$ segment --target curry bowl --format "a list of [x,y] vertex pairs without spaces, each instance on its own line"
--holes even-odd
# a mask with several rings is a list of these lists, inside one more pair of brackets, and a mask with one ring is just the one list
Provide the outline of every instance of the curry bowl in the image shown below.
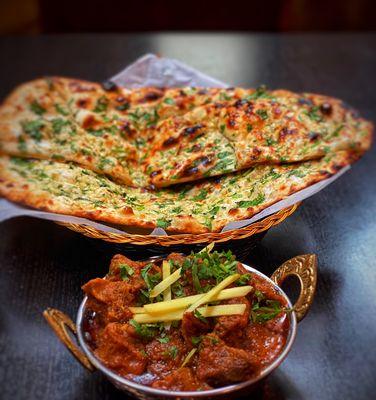
[[[128,379],[109,368],[94,353],[88,328],[88,318],[89,312],[87,295],[83,300],[77,313],[76,324],[66,315],[60,311],[53,309],[47,309],[44,313],[45,318],[60,339],[65,345],[80,362],[85,367],[91,371],[97,370],[104,374],[117,388],[138,398],[147,399],[180,398],[189,399],[202,398],[235,398],[241,394],[250,392],[265,378],[280,365],[291,349],[297,332],[297,323],[303,319],[308,311],[313,299],[316,286],[317,274],[317,259],[315,255],[309,254],[295,257],[285,262],[274,272],[270,278],[248,265],[242,264],[243,268],[254,276],[271,286],[284,300],[290,311],[285,314],[288,321],[288,329],[283,347],[277,356],[254,376],[244,381],[224,386],[201,390],[179,391],[153,387]],[[280,287],[285,279],[291,275],[295,275],[300,283],[300,292],[298,300],[293,306],[290,300]],[[157,260],[149,260],[152,262]]]

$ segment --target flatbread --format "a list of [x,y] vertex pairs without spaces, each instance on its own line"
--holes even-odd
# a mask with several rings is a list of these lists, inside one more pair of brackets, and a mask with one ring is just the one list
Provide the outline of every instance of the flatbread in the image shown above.
[[192,184],[152,191],[141,188],[133,188],[115,183],[106,177],[71,163],[15,158],[6,156],[0,157],[0,194],[10,200],[32,207],[47,211],[82,217],[114,224],[150,228],[161,227],[171,232],[180,233],[188,232],[193,233],[218,232],[229,222],[249,218],[274,203],[306,187],[331,176],[343,167],[356,160],[359,154],[343,151],[330,154],[321,159],[288,165],[258,165],[244,171]]
[[260,163],[277,164],[317,159],[331,152],[349,150],[362,154],[370,147],[373,127],[371,123],[361,118],[355,111],[344,106],[342,102],[336,99],[319,95],[307,94],[298,94],[284,90],[247,93],[241,100],[209,104],[196,108],[182,116],[173,117],[165,120],[157,126],[155,140],[146,163],[146,170],[150,175],[152,184],[158,187],[170,185],[174,182],[184,182],[241,170]]
[[283,90],[275,91],[235,88],[226,89],[178,88],[170,89],[142,88],[133,90],[74,79],[53,77],[38,80],[22,85],[11,94],[0,109],[0,151],[4,154],[60,161],[72,161],[93,171],[110,176],[115,180],[130,186],[145,187],[162,187],[235,172],[260,163],[277,164],[317,159],[333,151],[349,150],[361,154],[369,148],[372,135],[372,124],[360,118],[354,110],[350,109],[337,99],[313,94],[298,94]]

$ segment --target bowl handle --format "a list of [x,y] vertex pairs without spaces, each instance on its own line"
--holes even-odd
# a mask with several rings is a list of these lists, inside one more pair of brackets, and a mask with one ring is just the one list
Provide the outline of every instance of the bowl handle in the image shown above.
[[76,358],[84,367],[91,371],[95,371],[95,368],[86,356],[79,347],[76,342],[72,337],[68,330],[76,337],[77,333],[76,327],[72,320],[68,316],[62,312],[56,309],[48,308],[42,313],[48,323],[55,333],[65,346]]
[[312,303],[315,292],[317,279],[317,256],[314,254],[306,254],[297,256],[285,262],[272,274],[271,278],[279,287],[286,278],[291,275],[297,276],[300,282],[301,289],[300,290],[300,295],[293,308],[296,314],[297,320],[299,322],[305,317]]

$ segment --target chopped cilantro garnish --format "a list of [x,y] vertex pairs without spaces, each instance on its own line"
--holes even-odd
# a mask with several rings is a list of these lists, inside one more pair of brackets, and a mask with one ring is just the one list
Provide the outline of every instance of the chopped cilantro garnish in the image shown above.
[[308,111],[304,111],[305,114],[312,120],[317,122],[321,122],[322,120],[322,116],[317,112],[321,109],[320,108],[319,106],[314,106]]
[[197,346],[202,340],[202,336],[192,336],[191,339],[192,344],[195,346]]
[[298,169],[293,170],[289,171],[287,175],[290,177],[291,176],[295,176],[301,178],[303,178],[306,174],[302,171]]
[[175,104],[175,100],[171,98],[165,98],[164,101],[164,103],[171,105],[174,105]]
[[275,300],[264,300],[265,305],[260,305],[261,300],[253,304],[250,316],[250,318],[253,322],[262,323],[266,322],[274,318],[283,311],[289,311],[282,307],[280,302]]
[[170,226],[171,222],[168,221],[164,219],[160,218],[161,219],[157,219],[157,227],[165,229],[169,226]]
[[331,135],[331,137],[338,137],[341,130],[342,130],[344,126],[342,123],[341,125],[337,127]]
[[42,138],[42,134],[41,130],[44,126],[44,122],[40,120],[35,120],[33,121],[23,121],[21,124],[24,131],[27,134],[33,139],[39,142]]
[[39,104],[35,99],[30,105],[30,107],[31,111],[38,115],[43,115],[46,111],[46,109]]
[[[198,280],[203,279],[215,279],[217,283],[221,282],[222,280],[235,273],[237,269],[237,262],[231,252],[231,251],[226,252],[228,253],[215,251],[213,252],[204,251],[199,253],[191,253],[191,255],[186,258],[183,264],[183,270],[192,270],[192,275],[196,274]],[[200,285],[196,282],[197,287],[196,290],[200,292],[206,292],[213,286],[208,285],[198,290]]]
[[97,100],[96,105],[93,111],[97,113],[105,112],[107,109],[109,102],[108,98],[104,96],[102,96]]
[[62,130],[64,126],[69,125],[69,122],[61,118],[56,118],[52,120],[52,128],[54,132],[54,133],[59,134]]
[[220,159],[222,159],[232,155],[232,153],[228,151],[223,151],[225,152],[221,152],[217,154],[217,157]]
[[157,338],[158,341],[163,344],[169,343],[170,339],[168,336],[163,337]]
[[206,323],[207,325],[208,321],[198,310],[199,309],[195,309],[193,312],[193,315],[197,318],[202,322]]
[[197,195],[193,197],[193,199],[194,201],[203,200],[205,199],[208,193],[209,192],[205,189],[202,189]]
[[248,273],[244,274],[242,274],[239,279],[235,282],[237,286],[243,286],[249,284],[249,282],[252,277],[252,275]]
[[[158,272],[154,274],[149,273],[150,269],[154,266],[151,264],[147,264],[141,271],[141,275],[145,282],[149,291],[153,289],[161,280],[161,274]],[[149,297],[148,294],[147,297]]]
[[69,112],[63,108],[58,104],[57,103],[53,106],[55,106],[55,110],[60,114],[66,116],[70,113]]
[[268,114],[266,110],[260,109],[259,108],[256,112],[257,116],[258,114],[262,120],[266,120],[268,118]]
[[176,281],[171,287],[171,290],[174,296],[177,297],[182,297],[184,296],[184,292],[183,287],[180,283],[180,282]]
[[178,348],[175,346],[171,346],[168,350],[163,353],[166,356],[170,357],[174,359],[176,358],[179,352]]
[[264,194],[260,193],[255,199],[247,201],[240,201],[237,203],[238,207],[242,208],[246,208],[256,206],[262,203],[265,199],[265,198]]
[[103,136],[105,134],[105,130],[103,129],[98,129],[96,130],[92,128],[88,128],[87,131],[90,134],[97,137]]
[[194,263],[192,267],[192,277],[193,285],[195,289],[198,293],[202,293],[202,289],[200,281],[198,274],[198,263]]
[[22,167],[27,168],[32,165],[31,162],[31,160],[25,159],[24,158],[12,157],[11,160],[12,163],[18,166]]
[[160,328],[158,324],[141,324],[136,321],[132,319],[129,322],[134,328],[137,334],[140,338],[145,340],[149,340],[153,339],[158,332]]
[[232,99],[232,97],[225,92],[221,92],[219,96],[219,99],[222,101],[228,101]]
[[135,272],[134,269],[126,264],[121,264],[119,267],[120,272],[120,276],[123,281],[128,280],[130,276],[132,276],[134,273]]
[[209,210],[209,214],[212,214],[210,215],[215,216],[218,212],[220,208],[219,206],[216,206],[214,207]]
[[266,144],[269,146],[273,146],[271,145],[276,144],[279,143],[275,140],[271,138],[266,138],[265,141],[266,139]]
[[219,343],[219,340],[217,338],[210,336],[208,336],[208,338],[211,342],[214,346],[215,345]]
[[23,136],[19,136],[18,141],[18,146],[17,146],[19,151],[21,152],[25,152],[27,151],[27,147],[26,142]]

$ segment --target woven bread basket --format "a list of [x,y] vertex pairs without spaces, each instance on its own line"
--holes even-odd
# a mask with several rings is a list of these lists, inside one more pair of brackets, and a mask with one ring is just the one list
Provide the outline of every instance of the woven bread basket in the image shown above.
[[122,244],[128,244],[140,246],[150,246],[154,245],[166,247],[184,245],[206,245],[211,242],[218,243],[222,243],[234,240],[244,239],[260,233],[265,232],[272,227],[279,224],[296,211],[300,203],[298,203],[287,208],[281,210],[269,216],[246,227],[217,233],[189,234],[177,234],[161,236],[134,234],[126,233],[121,234],[101,231],[95,228],[89,226],[78,224],[57,222],[58,224],[64,226],[89,238],[100,239],[107,242]]

